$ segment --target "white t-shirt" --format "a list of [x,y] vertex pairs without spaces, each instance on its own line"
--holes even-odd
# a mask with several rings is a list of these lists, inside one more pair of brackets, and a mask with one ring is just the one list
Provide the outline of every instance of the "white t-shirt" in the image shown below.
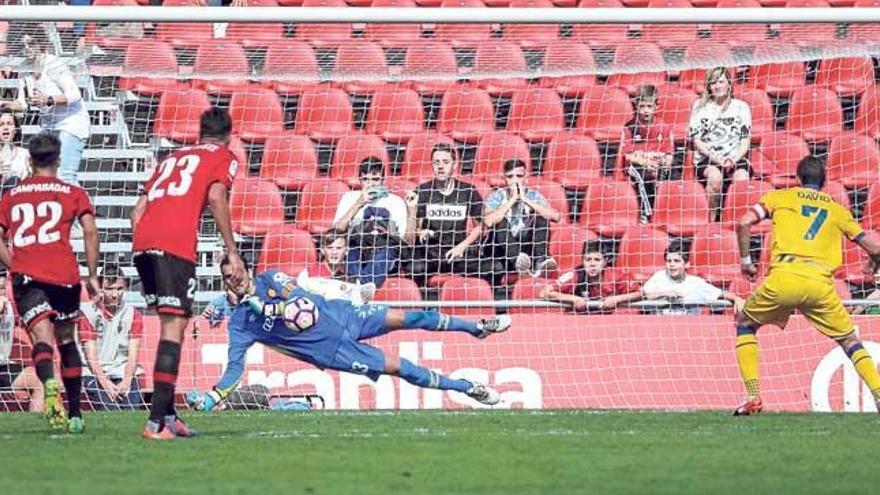
[[722,112],[721,106],[711,100],[701,107],[699,99],[693,106],[689,123],[689,135],[707,144],[714,154],[725,156],[730,155],[739,148],[741,140],[749,137],[752,124],[750,108],[744,101],[733,98]]
[[[349,230],[359,225],[363,222],[364,214],[367,208],[370,207],[387,210],[391,222],[389,231],[399,238],[403,239],[407,226],[407,209],[405,201],[399,196],[390,192],[389,195],[369,203],[368,203],[359,210],[352,219],[349,226]],[[346,192],[342,197],[336,211],[334,218],[334,222],[340,220],[353,206],[357,201],[362,192],[358,190]]]
[[47,96],[57,97],[63,95],[67,99],[67,103],[50,107],[46,106],[39,108],[40,116],[40,125],[43,129],[53,131],[65,131],[81,139],[87,139],[89,135],[90,121],[78,86],[71,72],[63,60],[53,55],[46,54],[40,73],[30,73],[23,76],[21,80],[23,86],[19,88],[18,100],[26,104],[26,96],[33,94],[37,91]]
[[[668,274],[666,270],[660,270],[652,275],[643,285],[642,290],[647,293],[652,293],[676,290],[681,297],[681,302],[687,304],[707,303],[718,300],[722,294],[722,290],[710,284],[699,276],[687,275],[680,281],[673,280]],[[673,315],[698,315],[702,309],[698,306],[679,308],[668,308],[660,310],[660,314]]]
[[9,364],[12,349],[15,326],[15,316],[11,306],[8,302],[4,312],[0,318],[0,365],[4,365]]
[[0,145],[0,180],[4,181],[13,176],[23,179],[30,174],[29,163],[29,153],[27,149],[18,146],[10,145]]

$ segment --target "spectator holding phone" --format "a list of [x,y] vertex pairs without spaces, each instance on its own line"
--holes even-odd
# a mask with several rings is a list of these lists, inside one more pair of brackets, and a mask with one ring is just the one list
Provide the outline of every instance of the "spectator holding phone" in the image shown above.
[[347,232],[349,236],[349,247],[347,257],[346,276],[353,281],[359,281],[363,284],[372,283],[380,287],[388,275],[397,269],[402,242],[407,242],[407,205],[401,197],[389,192],[385,184],[385,165],[380,157],[371,156],[362,160],[359,166],[359,179],[362,189],[344,194],[334,216],[333,229],[338,233]]

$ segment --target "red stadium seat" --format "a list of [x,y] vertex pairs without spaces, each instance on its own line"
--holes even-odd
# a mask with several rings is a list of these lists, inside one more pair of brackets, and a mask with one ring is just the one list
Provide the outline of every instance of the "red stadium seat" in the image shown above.
[[554,90],[543,88],[530,88],[519,90],[512,94],[510,110],[508,117],[507,130],[518,134],[530,142],[547,142],[556,134],[562,130],[565,124],[565,118],[561,99]]
[[857,132],[865,134],[876,140],[880,139],[880,89],[876,86],[870,86],[862,96],[857,110],[857,114],[855,124],[855,128]]
[[243,145],[239,137],[235,135],[231,135],[229,140],[228,149],[235,157],[239,164],[236,173],[236,178],[246,178],[249,174],[249,161],[248,154]]
[[301,271],[318,262],[318,258],[314,240],[308,232],[296,228],[290,225],[282,225],[273,228],[268,231],[263,241],[257,266],[259,272],[274,269],[293,276],[298,275]]
[[551,206],[561,214],[560,223],[569,223],[570,215],[570,209],[565,190],[559,183],[540,177],[533,176],[528,179],[528,187],[536,190],[541,193]]
[[540,81],[541,87],[553,88],[562,96],[569,97],[582,95],[586,89],[596,85],[596,71],[595,62],[592,51],[587,45],[579,42],[566,39],[567,40],[557,40],[549,44],[545,52],[543,74],[564,73],[571,73],[575,75],[543,76]]
[[687,139],[689,122],[693,106],[698,97],[692,90],[680,87],[675,85],[668,84],[657,87],[658,95],[656,119],[671,126],[674,140],[682,142]]
[[299,190],[319,176],[317,156],[312,141],[306,136],[291,134],[282,134],[268,137],[265,142],[260,171],[260,178],[264,180],[270,180],[283,189]]
[[661,48],[654,44],[642,41],[635,41],[617,45],[612,67],[612,73],[606,82],[607,86],[616,86],[622,88],[629,94],[635,94],[639,85],[646,84],[660,85],[666,82],[666,64]]
[[230,197],[230,213],[234,230],[240,234],[263,236],[270,228],[284,224],[284,206],[278,189],[272,182],[249,178],[234,180]]
[[376,91],[372,97],[366,123],[366,132],[377,134],[387,141],[398,143],[405,143],[413,136],[425,131],[424,110],[418,94],[413,90],[398,86],[388,85]]
[[843,112],[840,102],[835,94],[829,90],[816,87],[806,87],[792,93],[789,105],[789,115],[786,125],[787,131],[798,134],[808,141],[819,141],[826,142],[840,135],[843,130]]
[[[297,39],[307,42],[316,47],[335,47],[352,40],[352,28],[351,24],[342,23],[326,24],[303,23],[296,25],[294,36]],[[347,7],[345,0],[302,0],[302,7]]]
[[482,301],[488,303],[486,307],[469,308],[453,307],[447,307],[443,308],[444,313],[455,316],[486,317],[494,315],[494,309],[490,306],[494,299],[492,288],[487,281],[479,278],[452,276],[447,279],[441,288],[439,298],[440,302],[464,301],[471,302]]
[[311,87],[319,82],[319,67],[314,52],[310,46],[304,42],[296,41],[287,41],[270,45],[266,51],[263,74],[269,80],[269,84],[278,94],[289,95],[299,94],[307,88]]
[[771,181],[775,187],[787,187],[796,184],[796,170],[798,162],[804,157],[810,154],[809,147],[800,137],[782,132],[768,134],[763,138],[760,148],[761,152],[773,166]]
[[443,94],[447,91],[459,85],[458,80],[458,70],[456,56],[451,46],[446,43],[432,42],[424,42],[409,46],[406,53],[401,80],[412,82],[407,83],[419,93],[425,95]]
[[659,183],[656,196],[653,220],[654,225],[663,229],[672,236],[693,236],[694,232],[711,221],[708,200],[704,189],[698,182],[687,180],[663,181]]
[[177,142],[187,144],[193,144],[197,142],[199,137],[200,117],[201,113],[210,108],[211,104],[206,93],[200,90],[188,89],[184,90],[165,91],[161,96],[156,114],[153,132],[156,136],[168,139]]
[[[262,23],[258,24],[246,23],[230,23],[227,28],[226,33],[226,39],[240,43],[244,48],[249,49],[267,48],[273,44],[281,42],[285,40],[285,26],[281,23]],[[250,6],[250,0],[248,6]]]
[[845,133],[833,139],[829,147],[828,158],[826,165],[829,180],[840,180],[848,188],[866,187],[878,181],[878,166],[880,166],[880,152],[875,141],[871,137],[853,133]]
[[343,194],[349,190],[343,182],[326,179],[318,179],[306,184],[302,191],[296,211],[296,226],[313,234],[323,234],[331,228],[336,209]]
[[633,118],[634,112],[632,104],[627,93],[622,89],[604,86],[595,86],[586,91],[581,99],[580,107],[577,124],[578,128],[598,141],[619,141],[623,134],[625,124]]
[[765,134],[775,132],[775,117],[773,108],[769,98],[764,90],[743,86],[739,86],[735,88],[735,97],[744,101],[750,108],[752,120],[751,135],[751,142],[759,144]]
[[385,180],[386,186],[391,193],[399,196],[404,199],[406,198],[408,193],[415,190],[420,183],[403,177],[395,176],[388,176]]
[[240,136],[243,140],[253,142],[262,142],[270,136],[280,134],[284,128],[284,114],[277,96],[273,91],[262,87],[253,86],[245,90],[233,93],[230,102],[230,112],[234,125],[234,132]]
[[372,156],[381,158],[386,167],[386,176],[388,175],[387,164],[389,159],[385,143],[377,136],[370,134],[350,134],[342,137],[337,141],[330,170],[330,178],[348,183],[349,187],[360,188],[360,183],[358,179],[358,171],[360,163],[363,159]]
[[861,220],[864,227],[870,230],[876,230],[880,229],[880,184],[876,183],[870,186],[867,201],[864,206],[864,212]]
[[469,143],[476,143],[483,135],[493,132],[495,128],[495,111],[491,97],[484,91],[480,89],[466,86],[459,86],[446,92],[442,98],[438,121],[438,130],[458,141]]
[[215,42],[212,23],[160,23],[156,25],[155,35],[156,39],[170,43],[176,48],[196,48],[205,43]]
[[[880,30],[876,23],[866,24],[853,23],[849,25],[847,29],[849,41],[856,41],[871,44],[876,44],[880,39]],[[852,7],[859,8],[875,8],[880,7],[880,0],[855,0]]]
[[[450,43],[457,48],[471,48],[475,47],[489,39],[492,33],[492,27],[490,23],[474,24],[440,23],[435,26],[434,38],[443,41]],[[480,0],[442,0],[439,7],[464,8],[484,8],[485,4]]]
[[549,146],[543,174],[567,188],[578,189],[583,189],[602,180],[602,157],[594,140],[589,137],[570,132],[563,132],[554,137]]
[[449,145],[454,146],[454,141],[443,134],[435,133],[422,133],[414,136],[408,141],[403,162],[401,167],[400,174],[403,177],[421,183],[430,179],[433,177],[433,172],[431,152],[434,146],[440,143],[444,143]]
[[[779,41],[786,43],[792,43],[809,46],[822,46],[834,42],[836,37],[836,25],[833,23],[811,24],[783,23],[779,28]],[[785,4],[786,8],[829,8],[830,6],[828,2],[824,0],[787,0]]]
[[417,302],[422,301],[422,296],[421,291],[416,283],[412,280],[407,278],[393,277],[388,277],[376,292],[373,300],[377,302],[396,301],[412,301]]
[[689,46],[684,50],[683,65],[691,68],[682,70],[679,75],[679,84],[700,93],[705,90],[705,84],[707,68],[718,66],[733,67],[737,65],[731,50],[726,44],[718,42],[701,42]]
[[[641,29],[642,39],[656,44],[662,48],[680,48],[688,46],[698,42],[698,25],[694,24],[644,24]],[[652,8],[692,8],[693,6],[689,0],[649,0],[647,7]]]
[[[576,24],[572,30],[572,39],[581,42],[586,43],[594,47],[612,47],[618,44],[626,42],[628,38],[629,26],[625,24]],[[581,0],[578,5],[579,8],[620,8],[624,7],[620,0]]]
[[[529,277],[517,280],[513,287],[512,295],[512,299],[516,301],[520,301],[539,300],[541,291],[554,281],[544,278],[533,278]],[[543,314],[552,313],[564,313],[566,308],[561,306],[559,307],[538,307],[521,306],[509,308],[509,314],[534,314],[539,313]]]
[[856,285],[861,286],[872,281],[874,275],[864,272],[865,267],[868,266],[869,260],[867,253],[856,244],[845,240],[843,243],[843,255],[842,264],[835,274],[836,279],[845,281]]
[[505,184],[503,177],[503,164],[509,159],[519,159],[524,161],[531,170],[531,161],[528,146],[522,138],[514,134],[505,132],[496,132],[484,135],[479,141],[473,173],[476,178],[487,180],[491,186],[499,187]]
[[210,94],[229,95],[233,93],[246,90],[249,84],[248,80],[250,72],[247,58],[243,49],[237,42],[218,41],[213,43],[201,45],[197,50],[193,69],[193,86],[204,90]]
[[839,58],[823,59],[820,63],[816,79],[816,84],[826,87],[841,96],[850,97],[861,94],[870,87],[874,86],[874,66],[871,57],[845,57]]
[[122,75],[118,80],[118,85],[120,89],[146,95],[155,95],[171,90],[181,90],[186,86],[178,78],[178,64],[173,48],[165,42],[141,40],[128,46],[123,64]]
[[714,226],[697,230],[692,241],[690,263],[696,274],[704,278],[713,285],[726,287],[738,278],[742,278],[740,267],[740,260],[736,234],[732,231]]
[[[559,38],[559,24],[505,24],[504,27],[503,39],[517,43],[524,48],[544,48],[549,43]],[[554,7],[552,0],[510,0],[509,7],[514,8],[550,8]]]
[[835,181],[827,181],[821,190],[829,195],[837,202],[849,210],[851,210],[852,206],[847,189],[842,183]]
[[635,281],[643,283],[656,272],[665,269],[665,256],[664,252],[669,243],[669,237],[665,232],[644,226],[628,228],[621,238],[614,267],[627,271]]
[[[399,24],[367,23],[365,29],[365,37],[374,41],[380,42],[384,46],[405,47],[419,41],[421,34],[421,24]],[[416,3],[412,0],[372,0],[371,7],[400,8],[410,8],[417,7]]]
[[582,263],[583,251],[585,242],[597,239],[597,234],[581,226],[566,224],[551,224],[551,231],[549,253],[557,262],[557,271],[560,273],[581,267]]
[[767,61],[758,65],[752,65],[749,74],[749,85],[764,90],[771,96],[789,98],[794,91],[803,88],[806,82],[806,66],[800,59],[800,52],[794,47],[783,45],[775,45],[771,46],[757,45],[753,59],[759,62]]
[[[763,195],[773,190],[773,186],[766,182],[754,180],[732,182],[727,192],[724,207],[722,211],[721,222],[724,227],[731,230],[735,229],[737,224],[744,214],[753,206],[759,203]],[[771,225],[770,220],[766,220],[752,227],[752,232],[765,233],[770,231]]]
[[[472,72],[477,75],[488,75],[504,73],[504,77],[499,79],[491,78],[487,79],[481,78],[476,81],[477,85],[485,90],[491,95],[508,95],[518,89],[526,87],[526,79],[528,70],[525,58],[519,47],[514,43],[503,41],[497,42],[487,42],[478,46],[475,55],[473,68]],[[512,74],[522,74],[522,77],[512,77]]]
[[295,124],[295,131],[300,134],[306,134],[316,141],[325,142],[332,142],[347,134],[353,132],[353,119],[351,103],[347,94],[340,89],[323,85],[304,91],[300,99]]
[[336,63],[333,73],[334,80],[339,79],[338,83],[347,93],[370,94],[384,86],[388,76],[388,70],[387,61],[382,47],[372,42],[352,42],[340,44],[336,57]]
[[[757,45],[765,41],[767,37],[767,25],[763,24],[716,24],[712,26],[712,40],[728,44],[732,47]],[[718,0],[716,4],[717,8],[761,8],[762,4],[757,0]],[[696,2],[694,4],[698,6]]]
[[628,229],[638,225],[639,207],[636,195],[630,183],[621,181],[602,181],[590,185],[583,201],[580,219],[580,224],[589,228],[603,237],[621,237]]

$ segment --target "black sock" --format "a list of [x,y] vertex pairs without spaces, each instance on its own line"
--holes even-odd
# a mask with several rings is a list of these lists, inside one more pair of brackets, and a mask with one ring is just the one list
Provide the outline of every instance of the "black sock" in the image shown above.
[[62,378],[68,399],[68,406],[69,416],[73,417],[77,417],[81,416],[80,405],[81,401],[82,375],[82,363],[79,351],[75,342],[69,342],[58,347],[61,360],[61,372]]
[[44,385],[47,380],[54,378],[53,360],[54,356],[54,351],[51,345],[43,342],[38,342],[33,345],[32,352],[32,357],[38,378]]
[[160,422],[167,414],[173,414],[174,408],[174,397],[175,387],[179,366],[181,344],[167,340],[160,340],[157,349],[157,353],[153,375],[153,381],[154,387],[149,419],[155,422]]

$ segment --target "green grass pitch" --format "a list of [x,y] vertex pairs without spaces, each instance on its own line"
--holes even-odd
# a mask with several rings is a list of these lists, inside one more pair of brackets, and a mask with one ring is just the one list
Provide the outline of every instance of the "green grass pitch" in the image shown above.
[[85,436],[49,435],[41,415],[0,413],[0,494],[186,493],[239,494],[552,494],[657,493],[681,494],[822,493],[871,493],[880,483],[880,418],[872,414],[769,414],[748,418],[734,418],[719,412],[681,413],[562,411],[485,411],[477,412],[298,413],[274,412],[191,414],[186,417],[202,434],[201,438],[151,444],[140,438],[145,412],[88,414]]

